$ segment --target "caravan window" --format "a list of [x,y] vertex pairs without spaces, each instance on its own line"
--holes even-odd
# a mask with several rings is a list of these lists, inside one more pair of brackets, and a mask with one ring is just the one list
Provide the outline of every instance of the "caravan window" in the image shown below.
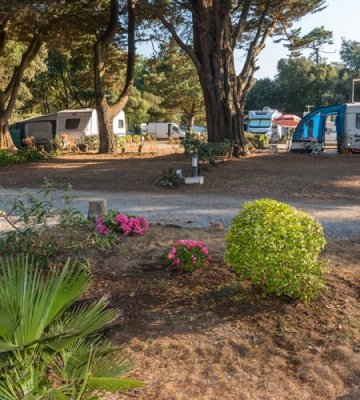
[[121,119],[119,119],[118,122],[118,127],[119,129],[123,129],[124,127],[124,121]]
[[271,120],[269,119],[250,119],[249,122],[249,127],[252,128],[259,128],[261,127],[266,128],[270,128],[271,126]]
[[69,130],[73,130],[78,128],[80,122],[80,118],[72,118],[70,119],[66,119],[65,125],[65,129]]
[[360,129],[360,115],[358,112],[356,115],[356,129]]

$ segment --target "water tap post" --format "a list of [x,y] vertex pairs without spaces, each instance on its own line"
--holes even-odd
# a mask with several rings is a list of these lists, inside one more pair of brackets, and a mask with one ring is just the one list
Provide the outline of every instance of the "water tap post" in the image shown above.
[[197,177],[198,175],[198,154],[196,153],[195,152],[192,156],[192,177]]

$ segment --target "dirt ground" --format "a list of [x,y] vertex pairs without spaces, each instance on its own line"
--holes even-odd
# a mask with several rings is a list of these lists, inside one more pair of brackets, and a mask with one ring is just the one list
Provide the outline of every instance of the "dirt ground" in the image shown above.
[[[302,200],[354,202],[358,201],[360,189],[359,168],[359,155],[325,154],[319,157],[306,154],[296,154],[283,151],[278,155],[270,154],[265,151],[260,151],[249,156],[218,163],[216,166],[200,165],[199,175],[204,176],[204,185],[185,185],[172,189],[184,193],[199,194],[203,193],[211,195],[216,194],[241,195],[247,197],[270,197],[281,201],[292,200]],[[136,192],[163,193],[164,188],[154,184],[169,167],[182,170],[184,176],[191,176],[191,160],[186,160],[179,145],[152,144],[142,153],[137,152],[137,147],[130,147],[127,153],[114,155],[100,155],[93,153],[71,153],[43,162],[39,162],[29,166],[17,165],[2,168],[0,174],[0,185],[6,188],[39,188],[46,178],[57,184],[71,183],[74,190],[95,190],[107,192]]]
[[[163,400],[336,400],[360,399],[360,314],[359,310],[360,240],[356,237],[345,240],[329,239],[322,256],[330,261],[326,278],[327,290],[309,304],[270,296],[265,300],[245,282],[239,280],[223,262],[226,229],[190,229],[172,225],[166,226],[154,223],[143,237],[124,237],[110,250],[90,250],[87,254],[90,259],[94,277],[86,296],[91,299],[106,293],[111,293],[111,306],[123,309],[123,317],[105,334],[115,341],[125,344],[137,364],[131,376],[147,381],[148,386],[130,393],[118,395],[116,399]],[[98,190],[109,192],[146,192],[150,196],[167,191],[177,191],[194,196],[198,193],[216,197],[217,193],[255,198],[269,197],[283,201],[303,201],[326,202],[340,207],[344,204],[358,204],[360,189],[360,155],[325,154],[320,156],[282,152],[276,155],[262,151],[243,158],[228,160],[215,166],[200,166],[205,184],[194,187],[190,185],[166,188],[154,184],[164,170],[170,167],[190,173],[192,164],[186,160],[178,147],[155,146],[147,152],[139,153],[135,150],[119,155],[69,154],[43,162],[8,167],[0,169],[0,185],[6,188],[38,188],[46,178],[57,184],[70,182],[75,190]],[[214,259],[208,268],[189,273],[169,269],[163,266],[162,254],[175,241],[181,239],[202,240]]]

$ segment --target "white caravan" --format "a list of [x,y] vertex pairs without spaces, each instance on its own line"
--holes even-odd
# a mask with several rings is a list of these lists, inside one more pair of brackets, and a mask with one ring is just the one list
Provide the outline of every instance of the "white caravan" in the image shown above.
[[264,107],[263,110],[259,110],[249,111],[248,117],[247,128],[247,132],[250,133],[265,134],[269,140],[273,133],[276,133],[280,139],[283,135],[283,128],[280,126],[273,125],[273,120],[277,118],[282,115],[278,110],[274,110],[268,107]]
[[[18,122],[16,127],[20,129],[20,138],[23,139],[27,137],[33,136],[38,143],[48,143],[57,135],[65,134],[70,136],[74,139],[82,139],[86,136],[95,136],[99,134],[99,127],[96,109],[80,109],[78,110],[64,110],[56,113],[34,117]],[[126,135],[125,115],[122,110],[113,120],[113,132],[117,135]]]
[[167,139],[171,137],[171,138],[176,139],[183,139],[186,137],[186,133],[182,131],[178,125],[174,123],[168,122],[160,122],[162,123],[156,122],[158,123],[148,123],[147,128],[147,133],[153,136],[158,139]]

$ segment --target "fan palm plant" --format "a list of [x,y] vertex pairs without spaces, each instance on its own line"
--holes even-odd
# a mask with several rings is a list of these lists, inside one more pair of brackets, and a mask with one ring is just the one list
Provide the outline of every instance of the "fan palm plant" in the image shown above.
[[117,310],[106,308],[109,300],[105,297],[89,305],[74,305],[86,289],[91,277],[89,272],[77,263],[70,264],[70,260],[67,261],[62,271],[45,271],[35,264],[26,256],[15,258],[0,258],[0,398],[4,400],[33,399],[98,399],[101,393],[108,392],[125,391],[135,387],[142,386],[143,382],[127,378],[126,374],[134,367],[132,361],[121,347],[112,345],[101,337],[97,331],[120,316]]

